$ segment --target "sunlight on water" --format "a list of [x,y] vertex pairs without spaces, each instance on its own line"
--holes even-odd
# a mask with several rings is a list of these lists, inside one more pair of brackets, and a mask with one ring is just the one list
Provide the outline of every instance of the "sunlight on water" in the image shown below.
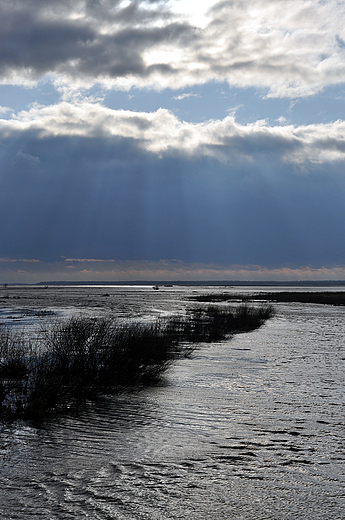
[[[0,517],[6,520],[29,518],[40,519],[181,519],[307,519],[341,520],[344,516],[344,416],[345,308],[295,303],[275,304],[277,315],[257,331],[237,335],[225,342],[201,345],[192,358],[177,361],[159,386],[110,398],[106,397],[87,407],[79,417],[62,417],[37,423],[17,422],[1,426],[0,443]],[[101,313],[111,311],[125,317],[129,315],[144,318],[166,312],[178,312],[188,305],[187,297],[196,291],[203,292],[202,288],[175,288],[158,291],[110,287],[78,290],[66,297],[66,308],[58,306],[52,297],[50,309],[62,316],[76,310]],[[91,305],[87,310],[79,303],[78,294]]]

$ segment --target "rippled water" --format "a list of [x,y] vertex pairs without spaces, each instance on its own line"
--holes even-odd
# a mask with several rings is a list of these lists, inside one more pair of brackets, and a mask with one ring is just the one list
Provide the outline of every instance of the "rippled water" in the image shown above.
[[[277,315],[257,331],[238,335],[223,343],[202,345],[191,359],[181,360],[168,372],[164,384],[140,392],[104,399],[88,408],[78,417],[62,417],[37,424],[20,422],[0,427],[0,517],[4,519],[151,519],[311,519],[340,520],[345,518],[344,411],[345,309],[340,307],[300,304],[276,304]],[[167,289],[154,292],[139,287],[135,290],[106,288],[106,305],[96,305],[95,291],[92,297],[92,309],[118,311],[122,305],[122,316],[147,316],[183,309],[187,295],[203,289]],[[77,307],[78,297],[76,293],[65,309],[52,301],[52,309],[63,314]]]

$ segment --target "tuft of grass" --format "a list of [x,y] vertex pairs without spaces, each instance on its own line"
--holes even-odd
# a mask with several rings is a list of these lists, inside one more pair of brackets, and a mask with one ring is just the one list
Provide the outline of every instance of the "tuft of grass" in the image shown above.
[[14,331],[6,326],[0,324],[0,414],[9,410],[20,414],[22,407],[22,399],[27,393],[28,381],[34,358],[32,344],[26,340],[23,332]]
[[178,341],[185,341],[194,343],[201,342],[223,341],[229,335],[240,332],[247,332],[256,329],[263,325],[265,321],[274,315],[274,308],[270,305],[262,305],[258,307],[249,306],[245,303],[234,307],[225,307],[215,305],[199,306],[189,310],[185,317],[173,318],[170,323],[171,333]]
[[99,318],[73,317],[66,321],[56,321],[44,335],[44,339],[35,345],[26,340],[24,333],[19,333],[0,325],[0,417],[24,417],[41,416],[59,411],[78,407],[88,400],[96,399],[99,395],[116,393],[127,387],[148,385],[157,382],[175,359],[190,355],[196,347],[196,343],[218,341],[236,332],[252,330],[260,326],[273,315],[273,309],[267,306],[256,308],[245,305],[229,308],[210,306],[190,309],[185,316],[176,316],[147,323],[123,323],[110,318]]

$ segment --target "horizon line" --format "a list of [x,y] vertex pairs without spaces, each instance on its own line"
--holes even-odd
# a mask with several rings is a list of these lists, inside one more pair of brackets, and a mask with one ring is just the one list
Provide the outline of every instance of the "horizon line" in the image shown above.
[[20,283],[6,284],[9,285],[89,285],[160,285],[165,286],[170,285],[198,285],[229,286],[234,285],[238,286],[245,285],[251,286],[272,285],[288,286],[295,285],[331,285],[329,286],[345,285],[345,280],[341,279],[337,280],[332,280],[328,279],[322,280],[288,280],[283,281],[279,280],[209,280],[168,280],[142,279],[140,280],[135,280],[113,281],[106,280],[100,281],[94,280],[80,281],[68,281],[64,280],[60,281],[41,281],[33,284],[27,283]]

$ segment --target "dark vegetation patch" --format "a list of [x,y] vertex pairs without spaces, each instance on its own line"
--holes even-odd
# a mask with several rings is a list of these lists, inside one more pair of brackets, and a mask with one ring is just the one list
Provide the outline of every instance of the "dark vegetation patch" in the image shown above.
[[270,292],[251,294],[233,294],[229,293],[213,294],[209,294],[194,296],[191,298],[195,301],[207,303],[216,302],[221,302],[241,300],[244,302],[249,301],[285,302],[313,303],[320,304],[341,305],[345,305],[345,292],[297,292],[287,291],[285,292]]
[[123,323],[110,318],[98,318],[74,317],[66,321],[56,321],[42,338],[30,341],[23,332],[19,332],[0,324],[0,416],[7,418],[21,418],[39,417],[65,410],[77,410],[84,403],[101,395],[114,394],[130,387],[140,387],[157,382],[174,360],[188,356],[193,352],[198,342],[219,341],[234,333],[252,330],[260,326],[273,315],[273,308],[267,306],[253,307],[242,305],[226,309],[215,306],[199,307],[189,311],[185,316],[177,316],[144,323]]

